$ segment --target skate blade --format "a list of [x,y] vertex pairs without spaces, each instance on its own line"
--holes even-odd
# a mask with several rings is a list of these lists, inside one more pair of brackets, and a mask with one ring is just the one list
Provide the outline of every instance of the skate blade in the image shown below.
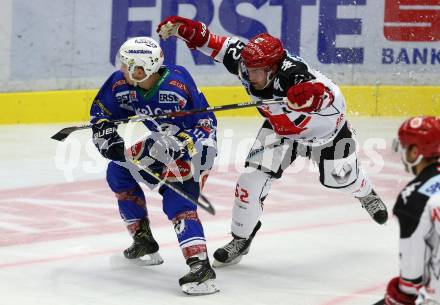
[[181,286],[182,291],[187,294],[192,296],[205,295],[211,294],[219,292],[219,290],[215,284],[214,280],[212,279],[211,279],[199,284],[199,283],[195,282],[191,283],[187,283]]
[[219,261],[214,258],[212,265],[215,268],[219,268],[228,266],[238,264],[241,260],[243,256],[244,255],[241,255],[229,262],[225,263]]
[[162,258],[158,252],[155,253],[146,255],[141,258],[132,259],[128,259],[121,255],[120,254],[114,255],[110,258],[110,265],[114,268],[123,268],[136,266],[140,267],[149,266],[153,266],[162,264],[164,262]]

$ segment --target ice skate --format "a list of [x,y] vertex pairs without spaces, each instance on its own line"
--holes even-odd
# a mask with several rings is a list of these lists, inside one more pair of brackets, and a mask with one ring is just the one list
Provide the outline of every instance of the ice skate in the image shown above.
[[259,220],[253,231],[248,239],[244,238],[237,237],[236,235],[232,234],[233,240],[223,247],[218,249],[214,253],[214,258],[213,267],[222,267],[231,265],[239,263],[244,255],[246,255],[249,251],[251,243],[257,232],[261,228],[261,223]]
[[373,189],[367,196],[358,198],[361,203],[363,208],[365,208],[370,215],[376,222],[380,224],[384,224],[387,220],[388,218],[388,214],[386,206]]
[[158,265],[163,263],[163,260],[158,251],[159,247],[153,236],[147,219],[141,220],[139,229],[136,232],[133,237],[133,243],[129,248],[125,249],[123,253],[125,258],[135,265],[143,266]]
[[186,275],[179,279],[179,284],[183,292],[190,295],[202,295],[211,294],[215,293],[219,291],[215,283],[216,274],[209,264],[209,260],[207,259],[202,260],[197,257],[192,257],[187,259],[187,263],[190,268],[190,272],[186,274]]

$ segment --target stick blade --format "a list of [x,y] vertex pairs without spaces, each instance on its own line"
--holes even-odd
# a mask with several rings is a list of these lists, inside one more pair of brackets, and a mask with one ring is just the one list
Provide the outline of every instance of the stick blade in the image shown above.
[[208,199],[207,197],[206,197],[202,194],[200,194],[200,199],[202,199],[198,201],[199,205],[200,206],[208,212],[209,214],[214,215],[216,214],[214,207]]
[[53,139],[59,141],[63,141],[73,132],[79,129],[77,128],[79,127],[66,127],[68,128],[63,128],[63,129],[59,131],[51,137]]

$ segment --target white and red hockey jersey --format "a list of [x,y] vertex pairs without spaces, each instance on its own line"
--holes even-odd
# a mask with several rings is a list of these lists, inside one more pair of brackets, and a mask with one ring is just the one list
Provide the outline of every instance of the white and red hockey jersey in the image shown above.
[[397,199],[393,212],[398,219],[400,227],[400,242],[399,246],[400,254],[400,271],[399,288],[404,292],[411,294],[416,294],[419,289],[423,287],[438,302],[440,302],[440,199],[440,163],[436,163],[427,167],[413,180],[402,190]]
[[299,112],[289,109],[285,103],[266,105],[258,108],[260,112],[270,123],[273,129],[278,135],[294,139],[304,144],[313,145],[322,145],[333,139],[346,122],[345,107],[345,100],[338,86],[320,72],[312,69],[308,65],[302,58],[291,55],[287,52],[279,65],[278,70],[271,84],[263,90],[255,90],[251,85],[248,79],[246,70],[240,56],[245,44],[236,38],[217,36],[211,33],[210,37],[204,46],[198,49],[203,53],[210,56],[218,62],[222,62],[230,73],[238,76],[252,99],[269,99],[287,96],[287,92],[290,87],[303,82],[322,82],[326,88],[326,94],[319,111],[313,112]]

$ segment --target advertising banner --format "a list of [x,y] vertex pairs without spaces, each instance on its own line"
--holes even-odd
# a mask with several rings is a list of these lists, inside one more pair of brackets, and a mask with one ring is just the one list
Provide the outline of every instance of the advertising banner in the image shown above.
[[[115,68],[115,60],[119,46],[129,37],[147,35],[159,40],[155,30],[158,23],[167,16],[178,15],[199,20],[207,24],[211,32],[231,36],[236,36],[246,41],[258,33],[267,32],[280,37],[288,51],[304,58],[310,65],[323,72],[339,84],[370,85],[400,84],[405,85],[440,85],[440,0],[198,0],[63,0],[59,1],[41,0],[2,0],[0,15],[0,91],[57,90],[63,89],[98,88]],[[238,81],[226,71],[221,63],[215,63],[209,58],[197,51],[190,51],[183,42],[173,38],[161,43],[165,53],[166,63],[184,65],[194,76],[199,85],[208,86],[237,85]]]

